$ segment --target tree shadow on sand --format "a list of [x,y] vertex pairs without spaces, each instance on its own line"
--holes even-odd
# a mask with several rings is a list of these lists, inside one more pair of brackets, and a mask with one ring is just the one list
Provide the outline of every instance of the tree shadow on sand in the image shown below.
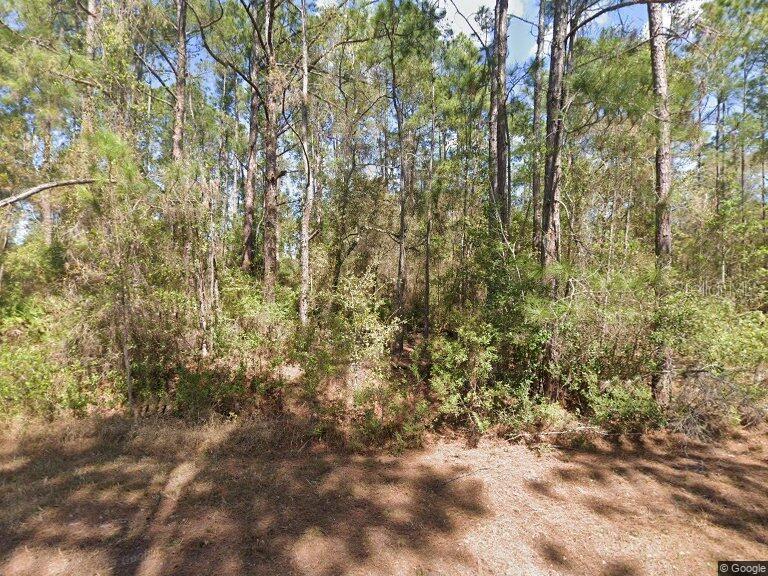
[[260,423],[254,420],[195,427],[178,422],[136,425],[120,419],[78,423],[70,430],[61,425],[15,436],[0,452],[0,574],[100,573],[136,576],[168,574],[300,574],[399,573],[398,561],[426,572],[445,563],[455,566],[471,562],[458,542],[470,526],[488,514],[480,481],[465,476],[462,466],[438,469],[401,457],[355,455],[307,441],[291,422]]
[[[715,446],[680,438],[678,443],[668,444],[669,440],[655,439],[651,437],[620,438],[608,446],[596,447],[565,454],[562,459],[568,465],[558,469],[557,476],[561,480],[577,482],[591,480],[605,483],[607,475],[616,474],[632,482],[650,480],[662,489],[661,502],[665,500],[676,509],[760,544],[768,545],[768,464],[750,454],[726,454]],[[589,503],[594,512],[607,516],[619,515],[628,511],[625,505],[592,499]],[[655,494],[645,502],[634,502],[633,506],[657,506],[659,495]]]
[[[573,540],[567,530],[550,530],[545,536],[531,539],[532,548],[560,573],[611,576],[639,576],[656,572],[653,567],[666,565],[669,573],[695,570],[693,563],[715,570],[713,554],[725,554],[729,549],[735,557],[768,547],[768,463],[762,455],[759,438],[753,445],[745,436],[737,449],[726,449],[717,444],[710,445],[683,438],[660,435],[643,437],[621,437],[611,441],[559,451],[556,457],[560,462],[540,478],[526,483],[528,489],[556,509],[566,502],[565,494],[571,494],[569,508],[586,512],[578,521],[611,534],[610,543],[624,542],[628,547],[614,546],[612,550],[621,556],[611,558],[591,539]],[[661,532],[665,537],[649,549],[660,554],[661,558],[642,556],[642,539],[659,538]],[[674,557],[665,557],[663,550],[674,553]],[[697,540],[690,540],[692,533],[697,534]]]

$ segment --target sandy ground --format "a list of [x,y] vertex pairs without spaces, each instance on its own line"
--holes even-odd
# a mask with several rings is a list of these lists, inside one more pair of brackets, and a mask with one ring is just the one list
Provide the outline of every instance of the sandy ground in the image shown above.
[[232,575],[236,574],[313,575],[544,575],[567,574],[615,576],[716,574],[716,559],[768,559],[768,438],[755,432],[715,447],[660,435],[631,440],[595,441],[576,449],[546,447],[535,449],[488,439],[472,450],[460,441],[432,440],[425,448],[400,455],[354,455],[307,440],[287,424],[267,424],[252,420],[194,426],[175,421],[90,420],[7,428],[0,433],[0,575]]

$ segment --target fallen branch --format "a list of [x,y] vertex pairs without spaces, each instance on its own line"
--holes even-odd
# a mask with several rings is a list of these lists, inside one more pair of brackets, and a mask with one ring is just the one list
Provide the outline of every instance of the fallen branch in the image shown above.
[[96,181],[95,179],[74,179],[70,180],[66,180],[44,183],[4,199],[0,200],[0,208],[7,206],[26,199],[38,193],[48,189],[66,186],[90,184]]

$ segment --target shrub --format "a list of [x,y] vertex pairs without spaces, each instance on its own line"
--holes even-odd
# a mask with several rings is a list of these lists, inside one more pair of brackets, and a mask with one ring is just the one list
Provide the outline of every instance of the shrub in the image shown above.
[[664,419],[661,408],[652,396],[649,386],[638,380],[621,381],[613,380],[605,384],[601,389],[594,387],[589,392],[589,406],[592,412],[591,418],[593,422],[610,430],[620,432],[642,432],[663,425]]
[[327,295],[333,304],[319,316],[317,324],[305,331],[294,350],[294,357],[303,368],[305,400],[314,404],[321,420],[323,432],[339,430],[355,445],[382,441],[404,430],[408,419],[402,417],[410,412],[404,407],[412,401],[408,392],[392,374],[389,349],[399,328],[398,321],[387,316],[387,305],[374,273],[369,271],[359,277],[342,277],[336,292]]
[[455,422],[468,422],[482,432],[492,423],[493,411],[499,398],[507,394],[506,389],[492,380],[493,365],[498,359],[498,353],[495,345],[498,335],[494,328],[489,324],[470,319],[458,328],[455,340],[445,336],[438,336],[430,342],[430,354],[432,361],[430,386],[439,406],[439,412]]
[[758,382],[739,383],[737,378],[726,375],[718,376],[706,370],[693,370],[685,373],[673,388],[669,410],[669,426],[672,430],[703,439],[714,438],[739,425],[754,425],[765,420],[768,415],[768,388]]
[[23,298],[0,310],[0,412],[8,415],[19,412],[50,414],[64,410],[82,412],[91,404],[98,403],[105,406],[116,405],[119,397],[111,386],[102,387],[102,376],[95,366],[89,365],[73,351],[73,347],[78,335],[76,308],[72,303],[56,297],[29,297]]
[[740,312],[732,301],[718,297],[704,297],[688,293],[679,292],[668,296],[660,313],[659,323],[665,330],[656,332],[655,339],[665,338],[685,364],[707,369],[755,372],[768,363],[768,320],[762,311]]
[[389,444],[396,450],[419,445],[425,431],[432,419],[428,402],[424,398],[418,399],[409,392],[407,386],[395,383],[361,389],[354,398],[355,413],[350,434],[350,445],[358,448],[374,444]]
[[246,391],[246,378],[243,370],[217,370],[213,365],[205,368],[192,371],[182,368],[178,372],[175,378],[173,402],[178,410],[191,414],[200,414],[212,409],[220,413],[226,414],[235,411],[238,402],[244,395]]
[[226,360],[234,369],[239,370],[243,367],[249,374],[255,371],[263,376],[290,358],[297,335],[295,317],[295,292],[283,289],[278,290],[275,303],[270,304],[263,301],[261,284],[254,278],[237,270],[230,270],[223,273],[220,281],[221,291],[221,313],[216,326],[214,350],[217,356]]

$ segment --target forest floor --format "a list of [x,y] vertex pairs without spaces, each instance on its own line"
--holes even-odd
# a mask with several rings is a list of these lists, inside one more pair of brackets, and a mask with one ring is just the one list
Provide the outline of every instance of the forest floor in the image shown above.
[[286,422],[266,423],[254,418],[195,425],[171,419],[138,423],[117,417],[6,426],[0,432],[0,574],[6,575],[281,575],[548,575],[633,576],[657,574],[715,574],[717,559],[768,559],[768,437],[765,432],[745,433],[714,446],[657,433],[640,438],[589,441],[578,448],[530,447],[485,439],[474,449],[459,439],[431,438],[424,448],[399,454],[351,454],[306,439]]

